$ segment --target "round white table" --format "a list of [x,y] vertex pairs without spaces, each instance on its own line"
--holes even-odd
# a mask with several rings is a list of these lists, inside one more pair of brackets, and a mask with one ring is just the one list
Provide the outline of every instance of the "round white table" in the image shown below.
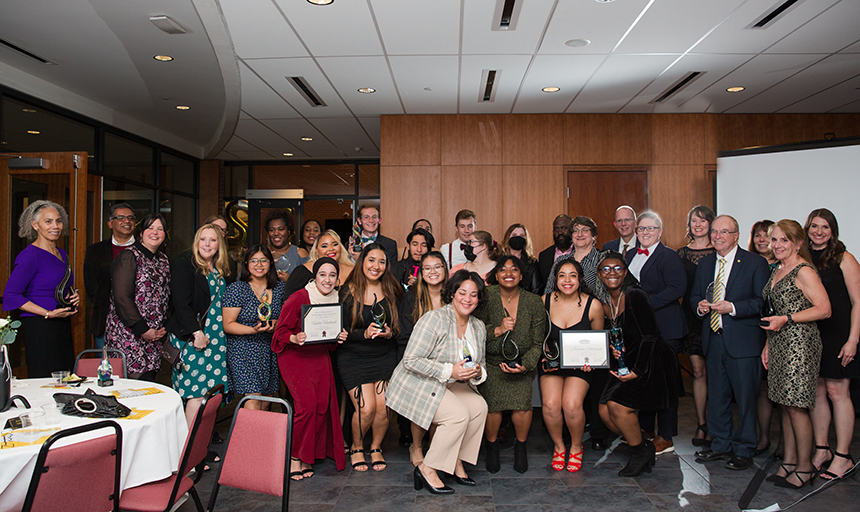
[[[92,378],[77,388],[53,388],[50,379],[17,380],[10,394],[24,396],[31,404],[31,409],[12,408],[8,411],[0,414],[0,428],[10,419],[28,411],[42,411],[41,405],[54,403],[53,394],[57,392],[83,394],[88,387],[98,394],[105,395],[115,391],[120,393],[119,402],[133,410],[129,418],[114,419],[122,427],[123,436],[122,451],[121,490],[166,478],[177,470],[188,429],[181,399],[177,393],[170,388],[151,382],[127,379],[115,379],[112,387],[98,387]],[[23,504],[39,451],[45,438],[51,434],[47,426],[41,426],[45,431],[39,443],[12,447],[0,443],[0,512],[19,511]],[[59,428],[64,429],[101,420],[63,416]],[[103,429],[89,435],[93,437],[109,434],[113,430]],[[85,434],[59,442],[73,442],[87,439]]]

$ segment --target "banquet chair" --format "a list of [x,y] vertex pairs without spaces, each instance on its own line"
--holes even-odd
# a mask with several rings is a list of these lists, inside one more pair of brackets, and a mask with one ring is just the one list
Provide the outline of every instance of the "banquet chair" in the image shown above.
[[[119,510],[122,436],[122,430],[116,422],[108,420],[62,430],[50,436],[41,447],[21,512],[33,512],[62,510],[66,512],[95,512]],[[57,441],[101,429],[114,429],[111,434],[53,448]]]
[[[164,479],[124,490],[120,498],[120,510],[147,512],[168,512],[185,493],[190,493],[198,512],[204,512],[200,499],[194,486],[198,483],[203,473],[207,455],[218,411],[221,405],[225,388],[223,384],[219,384],[210,390],[205,396],[196,414],[181,454],[178,471]],[[193,467],[194,471],[193,477],[187,476]]]
[[[102,349],[87,349],[80,352],[75,359],[74,372],[77,376],[94,378],[99,376],[97,371],[102,358]],[[126,378],[127,372],[126,355],[119,349],[107,348],[108,359],[113,369],[113,375],[119,378]],[[87,354],[97,354],[97,357],[81,357]],[[110,356],[119,354],[116,358]]]
[[[214,510],[220,485],[282,497],[282,512],[288,511],[290,479],[289,471],[294,413],[292,406],[283,399],[264,396],[245,396],[239,403],[236,408],[226,443],[226,449],[212,491],[208,507],[209,512]],[[245,400],[258,400],[281,404],[285,409],[287,414],[242,408]]]

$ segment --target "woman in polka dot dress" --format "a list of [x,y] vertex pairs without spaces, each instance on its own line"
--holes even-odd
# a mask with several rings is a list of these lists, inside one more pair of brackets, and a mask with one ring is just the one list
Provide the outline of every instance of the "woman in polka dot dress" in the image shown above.
[[174,312],[167,324],[171,342],[177,348],[184,348],[182,355],[183,364],[180,370],[172,369],[172,386],[186,402],[186,417],[190,425],[205,394],[216,385],[223,384],[227,388],[229,384],[227,368],[227,349],[223,325],[221,299],[226,288],[224,278],[230,274],[226,245],[218,227],[207,223],[196,232],[190,253],[178,258],[171,266],[171,291],[174,303]]

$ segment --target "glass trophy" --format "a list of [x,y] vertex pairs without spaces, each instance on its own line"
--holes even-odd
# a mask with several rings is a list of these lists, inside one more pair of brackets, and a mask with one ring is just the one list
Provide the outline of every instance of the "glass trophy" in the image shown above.
[[379,313],[377,313],[378,300],[376,295],[374,292],[374,301],[371,307],[371,315],[374,321],[380,329],[384,330],[385,326],[386,318],[386,314],[385,309],[381,306],[379,306]]
[[621,327],[617,326],[612,326],[609,331],[610,342],[613,348],[618,351],[620,355],[617,360],[618,362],[618,370],[617,372],[619,376],[627,375],[631,372],[627,366],[626,367],[624,348],[623,331]]
[[552,339],[546,339],[543,345],[543,354],[546,360],[544,363],[544,370],[555,370],[560,369],[561,365],[560,360],[560,349],[558,340]]
[[68,284],[70,280],[72,273],[71,263],[67,263],[66,271],[63,278],[57,286],[55,290],[55,298],[58,308],[70,308],[74,311],[77,308],[68,299],[68,297],[74,294],[75,290],[68,289]]
[[97,369],[97,376],[98,378],[97,383],[99,387],[108,387],[113,386],[112,375],[112,366],[109,361],[106,348],[103,348],[103,354],[102,359]]
[[358,222],[356,221],[353,226],[352,231],[352,239],[353,250],[356,252],[361,252],[363,248],[363,244],[361,234],[361,230]]
[[717,282],[716,281],[709,283],[706,289],[705,295],[705,299],[712,305],[719,300],[719,298],[716,293]]
[[[501,343],[501,353],[506,365],[511,368],[515,368],[521,364],[519,349],[515,342],[511,338],[512,331],[508,330],[505,334]],[[507,309],[503,307],[506,317],[511,317]],[[512,347],[513,351],[509,348]]]
[[263,323],[268,323],[271,319],[272,310],[271,305],[271,301],[267,290],[264,290],[260,297],[260,303],[257,308],[258,319]]
[[463,365],[464,368],[476,368],[476,363],[473,359],[467,345],[464,342],[463,351],[463,358],[465,362]]

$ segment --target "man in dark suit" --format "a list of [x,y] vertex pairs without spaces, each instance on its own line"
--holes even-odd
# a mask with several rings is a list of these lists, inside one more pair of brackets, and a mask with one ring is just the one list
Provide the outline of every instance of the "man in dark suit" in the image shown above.
[[539,275],[537,281],[543,286],[545,286],[551,272],[554,262],[559,258],[571,252],[573,248],[572,238],[570,231],[570,225],[572,218],[566,214],[562,214],[557,216],[553,222],[553,236],[554,244],[539,253],[538,260],[538,267]]
[[135,242],[133,234],[135,226],[135,217],[132,207],[126,203],[119,203],[110,207],[108,217],[108,226],[113,234],[110,238],[90,245],[86,250],[84,262],[84,279],[86,295],[92,303],[91,331],[93,335],[95,347],[101,349],[104,345],[104,336],[110,300],[111,284],[110,267],[114,259],[121,251]]
[[[760,358],[764,345],[765,334],[759,325],[763,289],[769,277],[769,270],[766,259],[738,248],[739,230],[737,221],[730,216],[720,215],[711,223],[711,241],[717,252],[702,259],[698,266],[691,295],[691,306],[703,320],[702,335],[708,373],[708,431],[713,439],[711,448],[696,452],[697,462],[704,462],[729,459],[725,467],[734,470],[744,470],[751,465],[756,446],[757,397],[760,387],[762,368]],[[733,429],[732,406],[733,394],[738,405],[739,417],[738,429]]]
[[[644,291],[648,294],[653,306],[658,327],[676,354],[681,350],[682,340],[688,332],[687,324],[679,300],[685,295],[687,280],[683,262],[676,252],[661,243],[662,221],[656,213],[647,210],[638,216],[636,231],[640,245],[639,249],[631,249],[625,256],[631,274],[636,277]],[[658,416],[657,431],[652,440],[658,454],[674,451],[673,436],[677,435],[677,419],[678,401],[677,397],[671,397],[669,409],[661,411],[640,411],[640,424],[647,434],[653,432],[655,412]],[[681,379],[680,373],[676,378]]]
[[623,204],[616,209],[615,218],[613,224],[618,232],[620,237],[606,243],[601,247],[601,251],[614,250],[625,256],[629,250],[640,246],[638,238],[635,236],[636,220],[636,214],[632,207]]
[[[381,218],[379,206],[372,204],[364,204],[359,207],[357,214],[358,218],[357,221],[361,229],[361,246],[363,247],[371,243],[376,243],[384,248],[389,266],[398,260],[397,248],[397,244],[394,240],[384,236],[379,233],[379,227],[381,223]],[[353,259],[357,259],[361,251],[355,251],[355,243],[354,236],[350,238],[348,245],[348,250]]]

